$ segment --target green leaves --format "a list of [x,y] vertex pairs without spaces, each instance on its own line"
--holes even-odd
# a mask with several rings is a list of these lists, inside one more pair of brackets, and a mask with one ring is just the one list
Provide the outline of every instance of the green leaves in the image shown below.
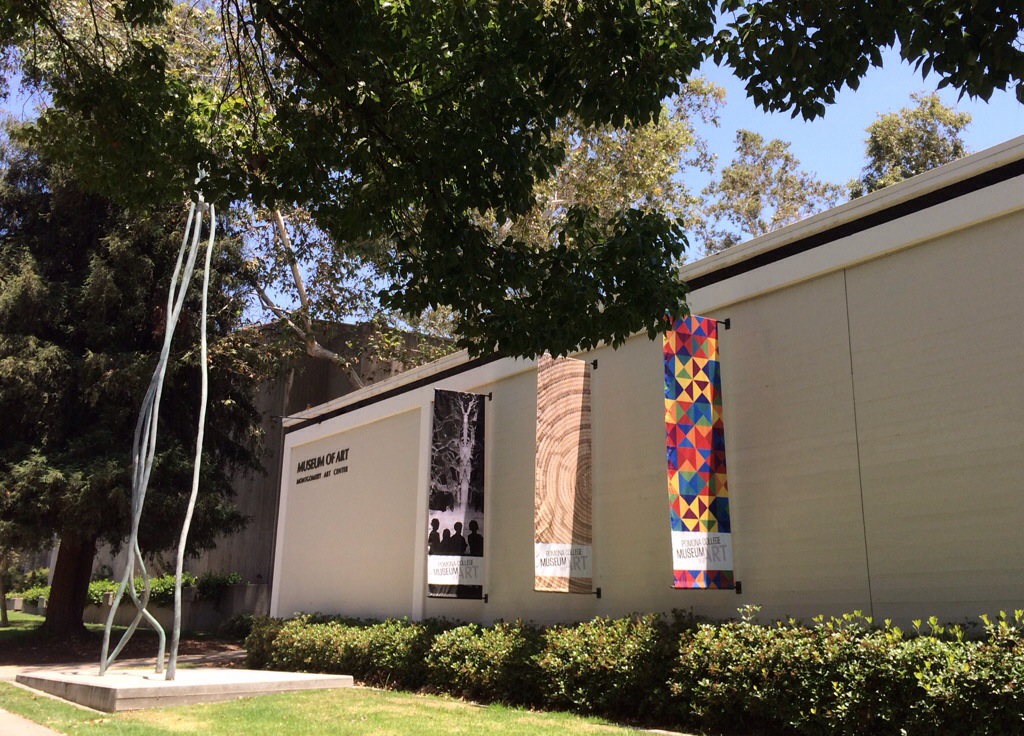
[[571,207],[553,245],[529,243],[510,236],[496,244],[483,228],[449,220],[425,220],[418,236],[416,254],[400,246],[392,274],[397,284],[383,294],[386,305],[414,313],[438,303],[454,306],[459,344],[477,355],[497,350],[509,355],[536,356],[546,349],[557,355],[594,347],[603,341],[617,346],[638,329],[645,329],[653,335],[664,329],[666,309],[673,316],[685,314],[685,286],[678,281],[674,265],[685,249],[687,239],[678,224],[660,214],[632,209],[602,220],[592,208]]
[[[411,310],[443,305],[459,313],[466,347],[527,355],[548,348],[561,353],[644,329],[654,331],[661,311],[679,312],[683,296],[666,281],[683,239],[664,223],[629,214],[631,207],[659,212],[665,222],[682,215],[662,198],[605,207],[583,198],[570,204],[597,207],[596,229],[553,215],[536,239],[515,230],[487,244],[480,220],[494,217],[493,231],[531,217],[547,183],[556,180],[576,142],[559,131],[568,119],[586,137],[597,131],[636,129],[660,118],[663,103],[710,56],[734,68],[757,106],[811,118],[822,115],[844,86],[855,87],[869,68],[882,64],[881,51],[899,42],[904,58],[968,94],[983,96],[1014,86],[1024,101],[1021,4],[1007,0],[842,0],[832,3],[797,0],[654,1],[490,0],[434,3],[271,0],[191,5],[160,0],[77,2],[14,4],[0,23],[0,41],[19,50],[22,69],[54,102],[33,131],[33,140],[71,168],[86,186],[138,209],[153,207],[191,192],[197,166],[207,169],[206,197],[267,208],[300,206],[339,249],[353,255],[368,242],[385,243],[388,305]],[[628,251],[639,263],[628,267],[620,257]]]
[[881,115],[865,129],[868,134],[866,152],[868,160],[860,179],[850,183],[850,190],[854,197],[872,192],[963,157],[968,152],[960,134],[970,124],[971,116],[966,113],[958,113],[942,104],[937,94],[914,93],[910,98],[917,106],[905,107],[896,112]]
[[[71,530],[116,544],[128,531],[132,439],[139,405],[152,375],[154,357],[162,343],[167,289],[180,242],[183,217],[180,207],[162,208],[144,219],[130,216],[103,198],[88,194],[62,169],[14,144],[0,157],[0,254],[0,320],[0,411],[8,416],[0,441],[0,527],[8,523],[45,539]],[[255,333],[236,329],[241,308],[232,274],[238,271],[238,242],[221,238],[211,292],[211,395],[209,439],[193,550],[208,548],[218,533],[237,529],[243,521],[229,500],[228,467],[256,468],[259,419],[251,402],[257,378],[268,373],[269,364]],[[161,417],[161,442],[143,535],[143,549],[158,550],[176,543],[192,469],[199,376],[191,346],[197,338],[198,293],[194,288],[174,346]]]
[[811,174],[799,169],[799,162],[789,150],[790,144],[777,139],[765,142],[760,135],[746,130],[739,130],[736,136],[736,157],[704,190],[703,213],[706,219],[700,223],[699,231],[707,253],[713,253],[795,222],[837,203],[841,190],[835,185],[820,181]]
[[910,3],[891,0],[845,0],[829,3],[810,3],[799,0],[760,0],[744,3],[722,3],[725,11],[746,10],[728,24],[729,34],[719,35],[716,56],[726,61],[747,84],[747,91],[756,104],[769,111],[790,110],[809,119],[825,114],[821,101],[830,101],[844,85],[854,86],[851,73],[861,78],[869,66],[882,66],[881,50],[899,43],[901,57],[921,69],[923,74],[933,71],[961,92],[987,100],[994,90],[1015,88],[1018,99],[1024,100],[1024,50],[1019,45],[1024,26],[1024,10],[1015,0],[936,0]]

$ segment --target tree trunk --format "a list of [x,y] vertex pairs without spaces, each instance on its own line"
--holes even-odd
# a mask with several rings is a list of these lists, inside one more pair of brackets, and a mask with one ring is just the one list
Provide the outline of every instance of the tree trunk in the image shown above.
[[62,535],[52,578],[50,598],[47,603],[46,618],[43,628],[50,636],[67,637],[84,633],[83,613],[87,600],[88,586],[90,581],[92,565],[96,549],[96,538],[83,536],[73,532]]
[[5,550],[3,553],[0,553],[0,627],[9,627],[9,622],[6,595],[5,577],[7,569],[7,554]]

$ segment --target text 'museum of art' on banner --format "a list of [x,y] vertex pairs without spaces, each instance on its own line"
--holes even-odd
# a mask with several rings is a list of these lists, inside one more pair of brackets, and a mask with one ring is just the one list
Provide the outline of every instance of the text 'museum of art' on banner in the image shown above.
[[441,390],[435,390],[431,447],[428,508],[429,512],[427,550],[428,569],[427,574],[428,597],[483,599],[484,465],[484,428],[485,396]]
[[718,354],[718,325],[715,320],[697,316],[689,316],[676,322],[663,339],[665,374],[665,412],[668,482],[673,562],[673,587],[688,589],[734,589],[734,584],[722,409],[720,369]]
[[545,353],[537,363],[537,449],[535,475],[535,590],[544,592],[593,593],[591,500],[592,494],[591,467],[591,421],[589,364],[583,361],[565,358],[553,359]]

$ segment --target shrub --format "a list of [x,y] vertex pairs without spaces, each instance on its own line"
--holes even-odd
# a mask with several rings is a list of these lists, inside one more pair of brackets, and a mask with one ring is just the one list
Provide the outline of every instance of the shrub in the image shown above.
[[[443,622],[414,623],[404,619],[389,619],[380,623],[328,617],[301,616],[281,624],[271,643],[269,664],[273,667],[299,671],[312,671],[350,675],[369,684],[385,687],[419,688],[427,682],[425,658],[436,633],[445,627]],[[254,629],[246,643],[248,649],[250,639],[259,648],[263,634]],[[255,662],[261,661],[261,655],[256,654]]]
[[115,593],[118,587],[118,583],[112,580],[97,580],[89,583],[87,595],[87,603],[95,605],[99,605],[103,603],[104,594],[109,593]]
[[[150,579],[150,605],[173,606],[175,577],[172,573]],[[89,583],[87,595],[87,602],[96,605],[102,604],[104,593],[116,593],[119,586],[119,581],[107,579],[101,579]],[[182,590],[198,585],[195,577],[188,573],[183,573],[182,584]],[[143,590],[143,582],[141,577],[136,577],[133,582],[137,594],[141,597]],[[127,591],[122,603],[129,597]]]
[[985,622],[983,639],[972,642],[959,628],[941,628],[935,621],[908,634],[886,622],[881,628],[857,613],[804,625],[792,621],[763,626],[753,622],[754,608],[748,608],[741,621],[713,624],[677,617],[672,622],[650,615],[539,629],[519,622],[483,627],[473,624],[455,627],[447,621],[410,622],[404,619],[373,622],[318,615],[289,620],[254,618],[246,642],[249,666],[345,673],[374,685],[415,688],[427,683],[450,693],[480,699],[601,714],[607,717],[700,728],[844,736],[918,734],[991,736],[1024,732],[1024,611]]
[[1024,673],[1019,618],[1015,625],[1003,618],[1004,627],[992,626],[985,641],[966,641],[959,629],[946,630],[936,627],[926,635],[919,631],[909,637],[887,622],[881,628],[871,628],[869,620],[854,614],[805,627],[792,622],[765,627],[746,621],[699,627],[692,638],[681,642],[679,661],[673,674],[672,689],[684,719],[706,727],[790,728],[807,735],[914,734],[1011,734],[1024,730],[1024,709],[1018,683]]
[[988,735],[1024,733],[1024,616],[1024,611],[1018,610],[1011,617],[1002,612],[995,621],[983,616],[985,638],[979,641],[960,641],[940,660],[932,659],[916,672],[921,686],[928,696],[928,724],[933,727],[935,733]]
[[482,701],[496,701],[517,705],[535,705],[541,703],[539,683],[534,661],[541,648],[541,633],[537,627],[517,621],[513,623],[497,622],[492,628],[483,628],[473,623],[443,632],[435,638],[426,659],[429,683],[440,690],[456,695]]
[[218,625],[217,632],[218,636],[231,639],[244,640],[251,634],[255,624],[259,617],[249,614],[238,614],[222,622]]
[[362,629],[362,645],[365,649],[365,656],[359,660],[363,666],[359,678],[369,684],[387,687],[399,687],[416,690],[427,683],[427,671],[426,658],[438,629],[436,624],[411,622],[406,619],[389,619]]
[[[175,575],[170,573],[160,576],[150,578],[150,592],[149,605],[173,606],[174,598]],[[196,586],[196,578],[192,574],[185,572],[182,577],[182,589]],[[136,577],[133,582],[137,593],[141,597],[143,590],[143,582],[141,577]]]
[[543,637],[543,650],[536,661],[546,703],[553,707],[622,718],[648,718],[665,708],[665,680],[675,643],[669,628],[658,615],[645,615],[632,618],[607,619],[599,618],[574,626],[558,626],[547,630]]
[[24,588],[43,587],[47,586],[49,581],[49,569],[44,567],[24,572],[17,581],[18,585]]
[[246,666],[253,669],[264,669],[269,667],[273,659],[275,642],[277,635],[285,623],[283,619],[258,616],[252,618],[248,633],[245,638],[244,645],[246,652]]
[[11,592],[6,595],[7,598],[20,597],[26,603],[34,605],[38,604],[40,599],[48,599],[50,595],[50,586],[44,585],[29,588],[16,592]]
[[241,575],[236,572],[225,573],[209,571],[200,575],[195,582],[198,600],[209,600],[219,604],[225,593],[234,585],[242,581]]
[[[6,570],[0,570],[0,574],[4,575],[5,588],[7,592],[5,597],[25,597],[24,592],[48,589],[49,568],[38,568],[34,570],[24,571],[17,565],[12,565]],[[36,596],[35,591],[31,595]],[[48,597],[48,594],[41,597]]]
[[275,668],[297,671],[309,671],[340,674],[350,674],[360,679],[369,664],[366,660],[366,649],[362,641],[362,627],[349,626],[336,622],[311,623],[308,617],[301,616],[283,623],[273,640],[270,664]]

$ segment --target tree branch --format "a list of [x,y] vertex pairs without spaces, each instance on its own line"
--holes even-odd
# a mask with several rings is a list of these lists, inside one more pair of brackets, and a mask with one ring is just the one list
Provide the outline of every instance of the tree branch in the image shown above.
[[279,209],[275,209],[273,215],[279,239],[288,259],[292,275],[299,297],[305,330],[296,325],[287,312],[274,305],[261,287],[256,288],[261,300],[268,309],[284,321],[303,339],[308,354],[313,357],[329,360],[346,372],[351,381],[359,388],[365,387],[365,382],[352,365],[338,354],[322,346],[315,337],[310,310],[310,302],[283,217]]

